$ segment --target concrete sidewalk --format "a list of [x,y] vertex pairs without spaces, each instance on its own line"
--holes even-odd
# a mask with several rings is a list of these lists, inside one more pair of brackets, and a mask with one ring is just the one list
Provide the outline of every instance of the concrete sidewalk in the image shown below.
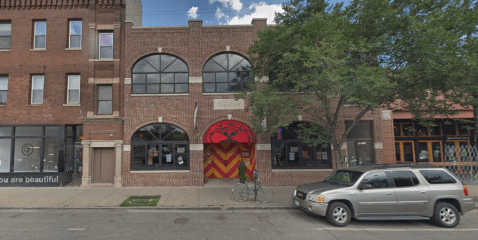
[[[113,208],[117,207],[130,196],[155,195],[162,195],[156,208],[188,208],[237,209],[244,208],[248,209],[289,208],[293,208],[291,201],[291,196],[296,186],[273,186],[274,197],[272,201],[268,203],[263,203],[252,199],[248,199],[244,202],[238,202],[233,199],[231,190],[237,181],[217,184],[209,184],[199,187],[125,187],[121,188],[105,187],[90,188],[70,187],[20,188],[0,188],[0,208],[6,209],[11,208],[23,209],[34,208]],[[472,195],[475,200],[475,206],[478,207],[478,195]]]

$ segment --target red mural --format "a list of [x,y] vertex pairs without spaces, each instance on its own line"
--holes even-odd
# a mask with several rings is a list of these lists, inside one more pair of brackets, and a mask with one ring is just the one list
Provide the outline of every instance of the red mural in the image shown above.
[[252,130],[245,124],[241,122],[233,120],[225,120],[216,123],[211,126],[206,132],[204,138],[204,143],[221,143],[226,142],[249,143],[256,143],[256,137]]

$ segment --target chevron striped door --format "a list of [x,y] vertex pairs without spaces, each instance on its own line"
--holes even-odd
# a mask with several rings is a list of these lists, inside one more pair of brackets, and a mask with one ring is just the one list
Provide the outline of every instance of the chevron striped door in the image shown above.
[[238,178],[238,168],[240,161],[242,152],[248,152],[251,160],[251,164],[246,166],[247,168],[246,173],[247,177],[251,177],[256,166],[255,147],[255,143],[243,143],[228,142],[224,143],[205,144],[205,151],[209,151],[211,154],[210,159],[212,164],[208,164],[205,160],[204,167],[204,176],[211,178]]

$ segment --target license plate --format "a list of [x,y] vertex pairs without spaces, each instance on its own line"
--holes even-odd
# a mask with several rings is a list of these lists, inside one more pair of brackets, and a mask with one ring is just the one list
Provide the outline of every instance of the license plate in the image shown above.
[[300,207],[300,205],[299,201],[295,200],[294,201],[294,205],[298,207]]

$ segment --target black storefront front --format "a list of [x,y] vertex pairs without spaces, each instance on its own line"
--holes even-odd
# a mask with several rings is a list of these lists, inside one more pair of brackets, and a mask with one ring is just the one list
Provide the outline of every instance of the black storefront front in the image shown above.
[[80,143],[82,134],[82,125],[69,126],[65,125],[13,125],[11,126],[0,126],[0,187],[13,187],[17,186],[31,187],[54,186],[62,186],[72,183],[81,173],[81,151],[76,151],[82,149],[77,147]]

